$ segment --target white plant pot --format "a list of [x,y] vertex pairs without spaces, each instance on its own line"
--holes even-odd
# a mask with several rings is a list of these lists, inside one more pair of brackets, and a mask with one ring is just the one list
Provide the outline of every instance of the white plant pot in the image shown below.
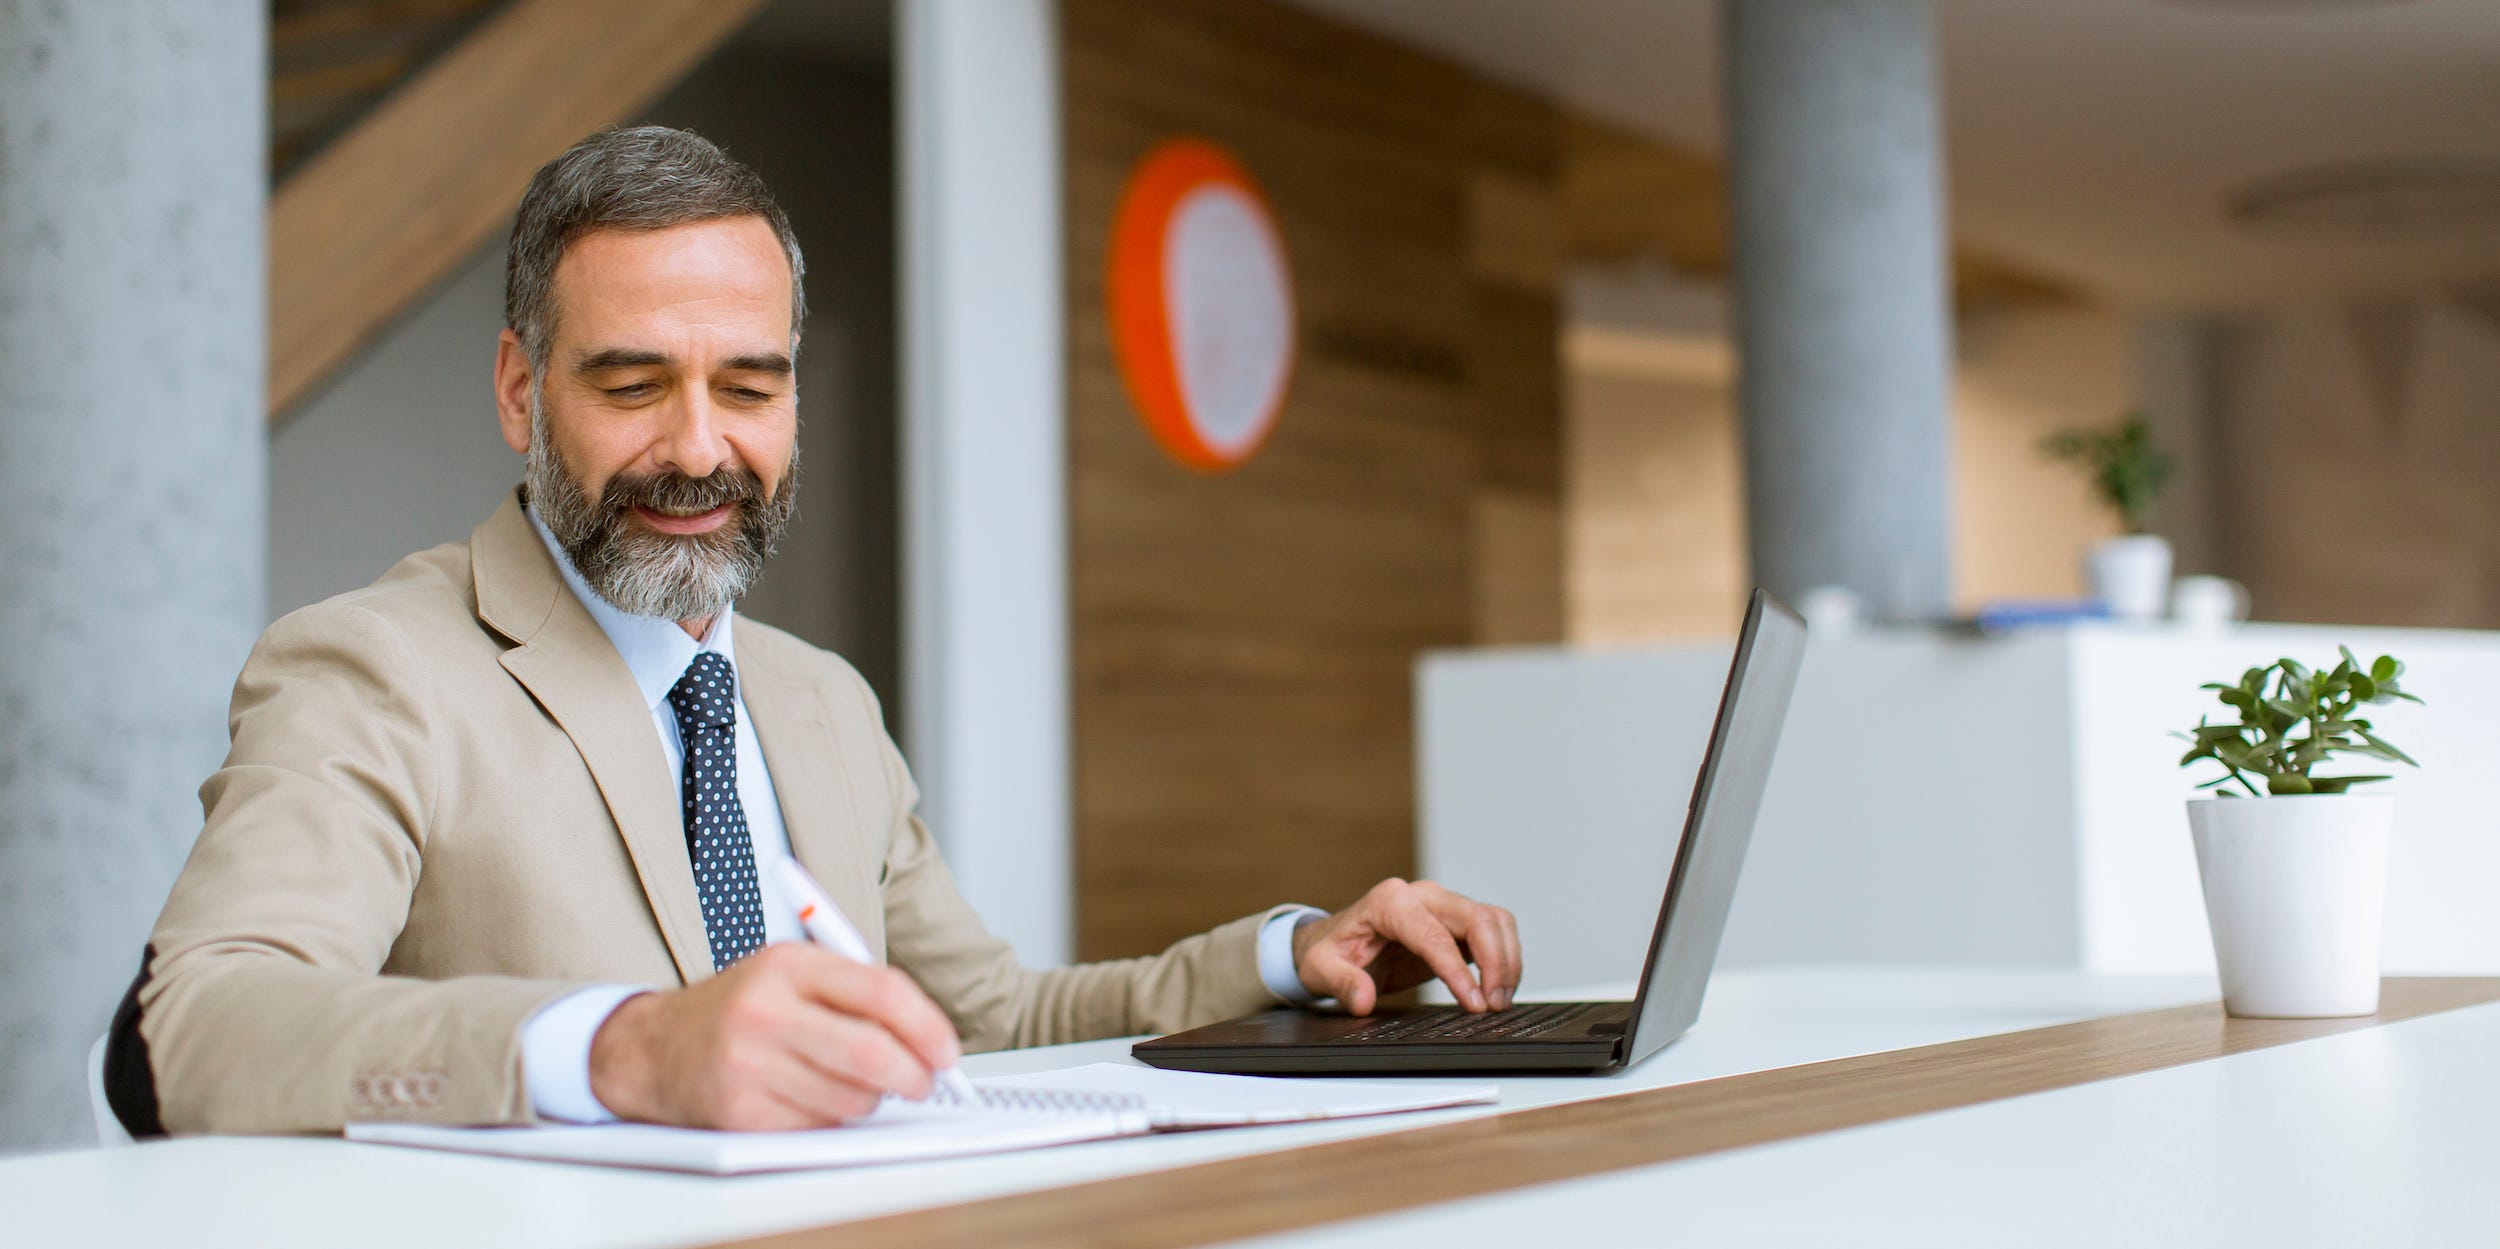
[[2173,551],[2167,540],[2157,535],[2137,534],[2110,539],[2097,545],[2087,556],[2087,572],[2092,594],[2105,604],[2113,618],[2132,621],[2151,621],[2165,616],[2173,563]]
[[2361,1016],[2377,1011],[2383,922],[2394,801],[2391,797],[2347,794],[2192,800],[2188,809],[2226,1010],[2234,1016],[2299,1018]]

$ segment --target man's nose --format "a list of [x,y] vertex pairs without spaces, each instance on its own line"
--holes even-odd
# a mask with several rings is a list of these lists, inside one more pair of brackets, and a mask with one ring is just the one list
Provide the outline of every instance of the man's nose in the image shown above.
[[707,388],[697,386],[680,391],[683,397],[675,406],[673,418],[658,447],[661,467],[689,478],[707,478],[728,459],[730,450],[718,423],[719,412]]

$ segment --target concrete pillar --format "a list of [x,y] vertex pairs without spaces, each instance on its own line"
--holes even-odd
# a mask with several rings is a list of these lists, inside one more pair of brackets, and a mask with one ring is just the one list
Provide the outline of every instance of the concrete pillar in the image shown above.
[[905,742],[927,817],[969,902],[1029,966],[1066,962],[1073,946],[1065,397],[1057,5],[1054,0],[918,0],[895,6],[904,354],[900,448],[903,512]]
[[1934,32],[1930,0],[1723,0],[1731,218],[1751,555],[1755,579],[1785,597],[1822,584],[1850,588],[1880,618],[1911,619],[1941,614],[1949,607],[1949,320]]
[[84,1057],[137,967],[145,935],[201,822],[196,789],[223,757],[226,693],[263,620],[266,564],[265,393],[266,0],[0,0],[0,480],[8,499],[0,534],[0,1152],[90,1143]]

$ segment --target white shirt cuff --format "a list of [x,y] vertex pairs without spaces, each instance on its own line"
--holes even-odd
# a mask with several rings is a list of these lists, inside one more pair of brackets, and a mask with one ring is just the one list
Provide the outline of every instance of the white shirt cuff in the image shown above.
[[1302,983],[1294,955],[1293,936],[1301,925],[1326,918],[1327,912],[1312,907],[1295,905],[1277,909],[1260,927],[1257,939],[1257,960],[1261,981],[1272,995],[1288,1005],[1308,1005],[1316,999]]
[[534,1112],[545,1119],[584,1124],[613,1122],[618,1119],[593,1093],[590,1076],[590,1051],[595,1034],[617,1007],[630,998],[650,990],[641,986],[603,985],[576,991],[543,1007],[524,1024],[521,1039],[524,1084]]

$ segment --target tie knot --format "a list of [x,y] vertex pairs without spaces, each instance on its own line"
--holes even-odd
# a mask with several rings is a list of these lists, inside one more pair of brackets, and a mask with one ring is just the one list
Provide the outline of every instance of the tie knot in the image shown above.
[[676,685],[670,690],[668,698],[682,724],[715,727],[735,725],[735,678],[731,663],[719,653],[707,650],[699,653]]

